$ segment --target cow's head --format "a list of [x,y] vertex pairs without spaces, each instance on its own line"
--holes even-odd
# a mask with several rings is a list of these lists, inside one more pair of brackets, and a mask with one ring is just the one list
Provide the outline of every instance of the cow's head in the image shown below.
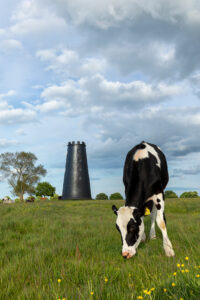
[[132,207],[124,206],[119,208],[119,209],[114,205],[113,204],[112,209],[117,216],[116,225],[117,230],[120,232],[122,240],[122,256],[125,258],[130,258],[136,254],[136,249],[138,246],[141,240],[142,236],[144,232],[144,227],[143,218],[141,214],[137,208],[136,207]]

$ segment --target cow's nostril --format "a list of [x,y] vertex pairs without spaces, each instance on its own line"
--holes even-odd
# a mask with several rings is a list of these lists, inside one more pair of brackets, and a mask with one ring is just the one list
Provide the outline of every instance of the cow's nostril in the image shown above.
[[122,256],[125,258],[127,258],[129,254],[128,252],[122,252]]

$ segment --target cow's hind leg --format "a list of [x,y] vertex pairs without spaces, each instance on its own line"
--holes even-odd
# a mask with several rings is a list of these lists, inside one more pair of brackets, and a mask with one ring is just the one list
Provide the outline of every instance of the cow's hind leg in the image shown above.
[[155,206],[156,205],[153,205],[151,213],[151,220],[150,235],[150,239],[156,239],[155,224],[155,222],[157,214],[157,210]]
[[167,256],[174,256],[175,254],[171,243],[168,237],[166,225],[164,218],[164,202],[162,193],[158,194],[157,195],[157,205],[156,203],[157,213],[156,220],[157,224],[160,229],[162,233],[163,239],[163,247]]

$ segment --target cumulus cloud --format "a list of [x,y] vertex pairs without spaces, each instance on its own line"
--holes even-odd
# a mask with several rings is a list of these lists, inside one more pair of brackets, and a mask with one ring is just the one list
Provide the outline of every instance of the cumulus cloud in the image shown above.
[[[30,109],[18,108],[16,108],[11,105],[6,101],[1,101],[0,104],[0,123],[5,125],[6,124],[14,124],[31,122],[35,121],[37,116],[35,111]],[[2,98],[12,95],[15,92],[11,91],[6,94],[1,94]],[[1,96],[0,98],[1,100]]]
[[61,85],[59,86],[55,85],[48,87],[42,92],[41,97],[46,101],[39,106],[38,106],[41,110],[51,106],[57,109],[60,107],[66,108],[66,112],[62,111],[62,113],[70,114],[71,110],[75,114],[79,114],[88,113],[88,111],[95,111],[94,107],[98,107],[98,109],[102,107],[110,107],[115,106],[115,108],[126,109],[141,107],[148,104],[159,103],[171,97],[183,93],[183,88],[178,85],[168,85],[164,83],[160,83],[156,85],[137,80],[128,83],[109,81],[101,75],[95,75],[90,77],[84,77],[76,81],[74,80],[69,80]]
[[101,58],[90,57],[86,57],[80,58],[77,51],[70,49],[65,48],[61,49],[50,49],[40,50],[36,52],[36,56],[40,58],[40,60],[46,62],[47,66],[46,70],[52,70],[58,73],[62,73],[68,76],[75,77],[79,77],[87,75],[88,76],[92,74],[101,73],[105,71],[106,67],[106,63],[105,59]]
[[54,29],[61,30],[66,29],[66,25],[65,21],[57,16],[52,12],[45,8],[43,8],[39,5],[37,5],[36,1],[32,0],[22,0],[18,5],[16,9],[11,16],[11,20],[14,24],[10,26],[10,32],[16,35],[21,36],[32,34],[42,34],[49,32]]

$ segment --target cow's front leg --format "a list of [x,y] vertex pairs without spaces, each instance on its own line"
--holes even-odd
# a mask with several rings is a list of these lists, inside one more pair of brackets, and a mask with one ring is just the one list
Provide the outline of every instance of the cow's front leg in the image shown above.
[[156,204],[157,212],[156,221],[158,226],[160,229],[162,233],[163,239],[163,247],[167,256],[174,256],[175,254],[171,243],[168,237],[167,230],[164,218],[164,202],[162,193],[161,193],[157,195],[157,206]]

